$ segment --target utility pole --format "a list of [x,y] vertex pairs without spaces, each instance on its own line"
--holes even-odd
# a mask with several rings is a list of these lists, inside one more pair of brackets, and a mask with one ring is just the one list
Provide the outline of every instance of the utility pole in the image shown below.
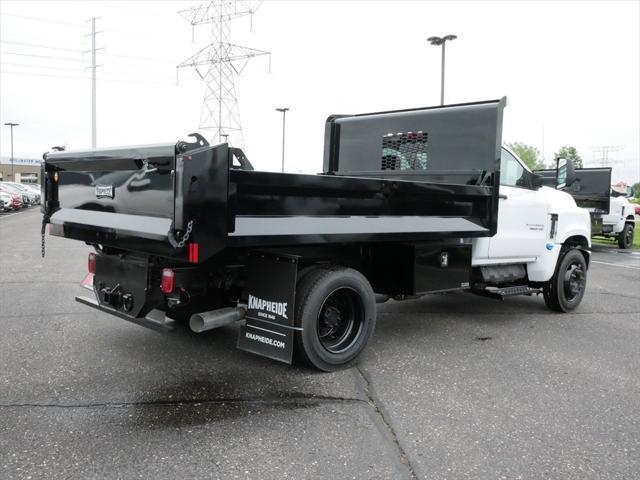
[[10,126],[11,132],[11,138],[10,142],[11,146],[11,182],[15,181],[14,170],[14,158],[13,137],[13,128],[20,125],[18,123],[14,123],[8,122],[3,125]]
[[91,36],[91,50],[84,52],[91,52],[91,58],[91,82],[92,86],[91,93],[91,103],[92,107],[91,116],[91,126],[92,130],[91,139],[91,144],[92,148],[96,148],[97,144],[97,66],[98,68],[96,51],[100,49],[96,47],[96,35],[101,32],[96,30],[96,23],[97,17],[93,17],[89,20],[91,23],[91,33],[84,36]]
[[92,28],[92,95],[92,148],[96,148],[97,142],[97,134],[96,127],[97,129],[96,100],[96,34],[95,17],[91,18]]
[[443,37],[432,36],[427,39],[430,44],[436,46],[441,46],[441,105],[444,105],[444,94],[445,72],[445,45],[446,41],[450,41],[455,40],[458,36],[449,34]]
[[282,107],[284,108],[276,108],[275,110],[282,113],[283,114],[282,137],[282,163],[281,170],[284,174],[285,158],[285,138],[286,116],[286,112],[290,110],[290,108],[286,107]]

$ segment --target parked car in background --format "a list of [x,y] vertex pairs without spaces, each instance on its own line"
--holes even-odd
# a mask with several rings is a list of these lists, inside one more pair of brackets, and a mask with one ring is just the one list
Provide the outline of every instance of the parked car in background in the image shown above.
[[35,185],[29,184],[21,184],[26,190],[34,195],[35,195],[35,203],[39,205],[41,201],[41,192],[39,187],[38,189]]
[[40,191],[37,191],[28,185],[20,183],[14,182],[4,182],[14,187],[18,190],[24,194],[28,195],[28,205],[35,205],[40,203]]
[[16,210],[24,207],[24,203],[23,198],[24,198],[22,194],[15,191],[9,186],[0,183],[0,192],[11,196],[11,202],[12,210]]
[[0,186],[2,186],[4,190],[9,192],[20,196],[22,201],[23,207],[28,207],[30,203],[30,198],[28,193],[17,187],[11,182],[1,182]]
[[2,203],[2,207],[0,208],[0,212],[5,212],[13,210],[13,198],[11,194],[1,191],[0,192],[0,200]]

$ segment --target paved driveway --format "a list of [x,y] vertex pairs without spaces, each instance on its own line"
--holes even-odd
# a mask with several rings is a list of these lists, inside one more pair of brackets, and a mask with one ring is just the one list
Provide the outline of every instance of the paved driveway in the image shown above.
[[500,302],[467,294],[436,295],[409,302],[381,304],[376,334],[357,368],[330,374],[279,364],[235,349],[235,329],[229,328],[198,335],[185,330],[163,335],[94,311],[73,301],[86,268],[87,247],[82,243],[47,237],[47,258],[39,259],[39,213],[34,210],[0,219],[0,478],[290,478],[448,478],[452,479],[541,478],[640,478],[640,253],[595,246],[586,299],[575,313],[564,315],[549,313],[541,298],[517,297]]

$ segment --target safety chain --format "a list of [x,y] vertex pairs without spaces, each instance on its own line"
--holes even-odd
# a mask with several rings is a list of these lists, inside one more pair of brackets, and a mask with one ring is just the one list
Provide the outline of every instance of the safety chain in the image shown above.
[[43,217],[41,229],[41,257],[45,259],[45,238],[46,226],[49,220],[49,216],[48,215],[44,215]]
[[183,248],[188,240],[192,231],[193,225],[193,220],[190,220],[187,225],[186,230],[180,241],[177,241],[172,231],[169,231],[168,236],[169,241],[173,248]]

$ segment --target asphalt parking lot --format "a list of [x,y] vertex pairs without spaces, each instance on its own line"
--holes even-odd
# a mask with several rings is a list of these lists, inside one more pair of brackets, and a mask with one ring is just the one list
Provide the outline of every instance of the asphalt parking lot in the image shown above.
[[466,294],[439,295],[408,302],[389,302],[380,306],[376,333],[357,367],[329,375],[281,364],[234,349],[236,330],[230,327],[198,335],[185,329],[164,335],[94,311],[73,301],[86,271],[87,245],[48,236],[46,259],[40,259],[40,214],[36,208],[0,219],[0,478],[284,478],[557,479],[640,479],[640,252],[620,252],[612,246],[595,246],[586,296],[576,313],[561,315],[548,312],[541,298],[515,297],[502,302]]

